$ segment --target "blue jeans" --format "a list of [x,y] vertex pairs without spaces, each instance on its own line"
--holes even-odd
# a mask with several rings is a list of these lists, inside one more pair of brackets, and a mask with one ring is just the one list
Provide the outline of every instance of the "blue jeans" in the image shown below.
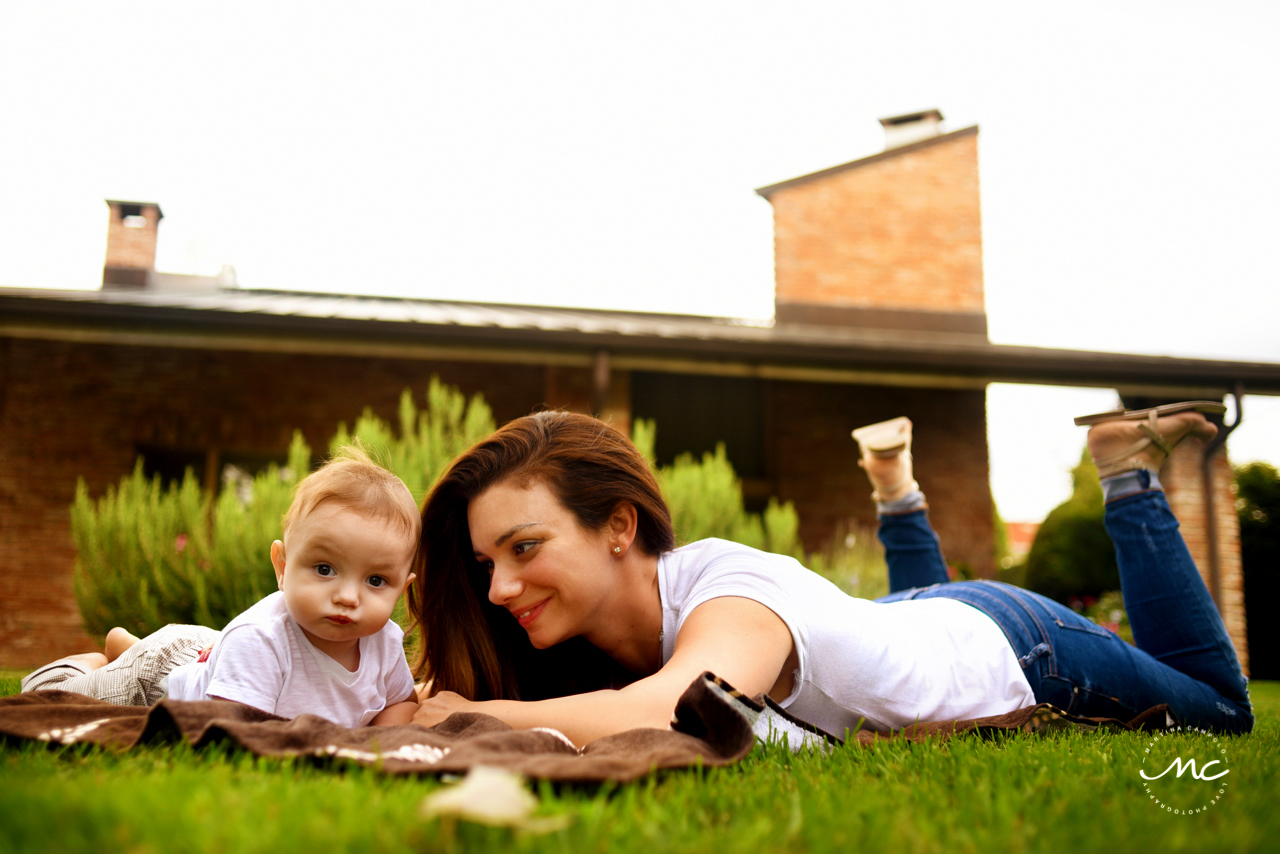
[[986,581],[947,582],[946,565],[925,510],[880,517],[879,536],[886,550],[891,592],[879,602],[934,598],[957,599],[983,611],[997,623],[1010,643],[1038,702],[1046,702],[1079,716],[1129,718],[1157,704],[1168,703],[1180,723],[1225,732],[1250,732],[1254,723],[1246,682],[1224,625],[1179,532],[1179,527],[1161,490],[1147,490],[1107,503],[1104,522],[1116,548],[1124,599],[1136,647],[1052,599],[1006,584]]

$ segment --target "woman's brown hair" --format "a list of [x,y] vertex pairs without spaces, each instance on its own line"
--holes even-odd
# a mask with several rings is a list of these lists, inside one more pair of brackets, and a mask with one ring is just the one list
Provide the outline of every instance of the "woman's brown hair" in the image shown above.
[[510,613],[488,601],[489,574],[474,558],[467,517],[468,504],[491,486],[504,481],[545,484],[586,530],[601,530],[619,504],[631,503],[639,518],[634,546],[647,555],[660,555],[674,546],[670,514],[647,462],[623,434],[595,417],[565,412],[542,412],[510,422],[457,458],[433,488],[424,505],[416,582],[408,590],[408,608],[422,629],[415,670],[418,679],[431,679],[433,691],[451,690],[470,699],[539,699],[624,684],[633,677],[580,637],[544,650],[536,650]]

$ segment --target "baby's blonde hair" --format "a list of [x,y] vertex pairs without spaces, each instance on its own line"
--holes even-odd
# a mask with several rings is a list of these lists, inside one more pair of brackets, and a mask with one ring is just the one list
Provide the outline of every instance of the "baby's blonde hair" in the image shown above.
[[330,459],[298,485],[292,502],[281,523],[286,536],[292,526],[326,501],[335,501],[355,511],[386,522],[394,529],[404,533],[417,543],[421,529],[421,516],[417,505],[407,486],[395,475],[373,461],[360,446],[349,445],[338,448]]

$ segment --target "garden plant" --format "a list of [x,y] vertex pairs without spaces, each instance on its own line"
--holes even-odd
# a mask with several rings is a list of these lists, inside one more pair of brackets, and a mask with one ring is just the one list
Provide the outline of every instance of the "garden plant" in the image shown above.
[[1026,559],[1025,584],[1027,588],[1065,603],[1089,597],[1095,599],[1107,592],[1121,589],[1114,546],[1104,527],[1104,502],[1096,468],[1086,449],[1071,472],[1072,494],[1069,499],[1051,511],[1041,524]]

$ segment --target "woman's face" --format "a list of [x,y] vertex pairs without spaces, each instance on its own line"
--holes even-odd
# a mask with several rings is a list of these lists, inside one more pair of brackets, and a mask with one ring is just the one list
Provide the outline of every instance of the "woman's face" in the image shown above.
[[591,631],[594,622],[603,616],[613,588],[612,553],[607,532],[586,530],[548,487],[539,481],[526,485],[500,481],[471,501],[468,507],[468,519],[475,558],[488,568],[490,574],[489,601],[507,609],[526,631],[534,647],[542,649]]

